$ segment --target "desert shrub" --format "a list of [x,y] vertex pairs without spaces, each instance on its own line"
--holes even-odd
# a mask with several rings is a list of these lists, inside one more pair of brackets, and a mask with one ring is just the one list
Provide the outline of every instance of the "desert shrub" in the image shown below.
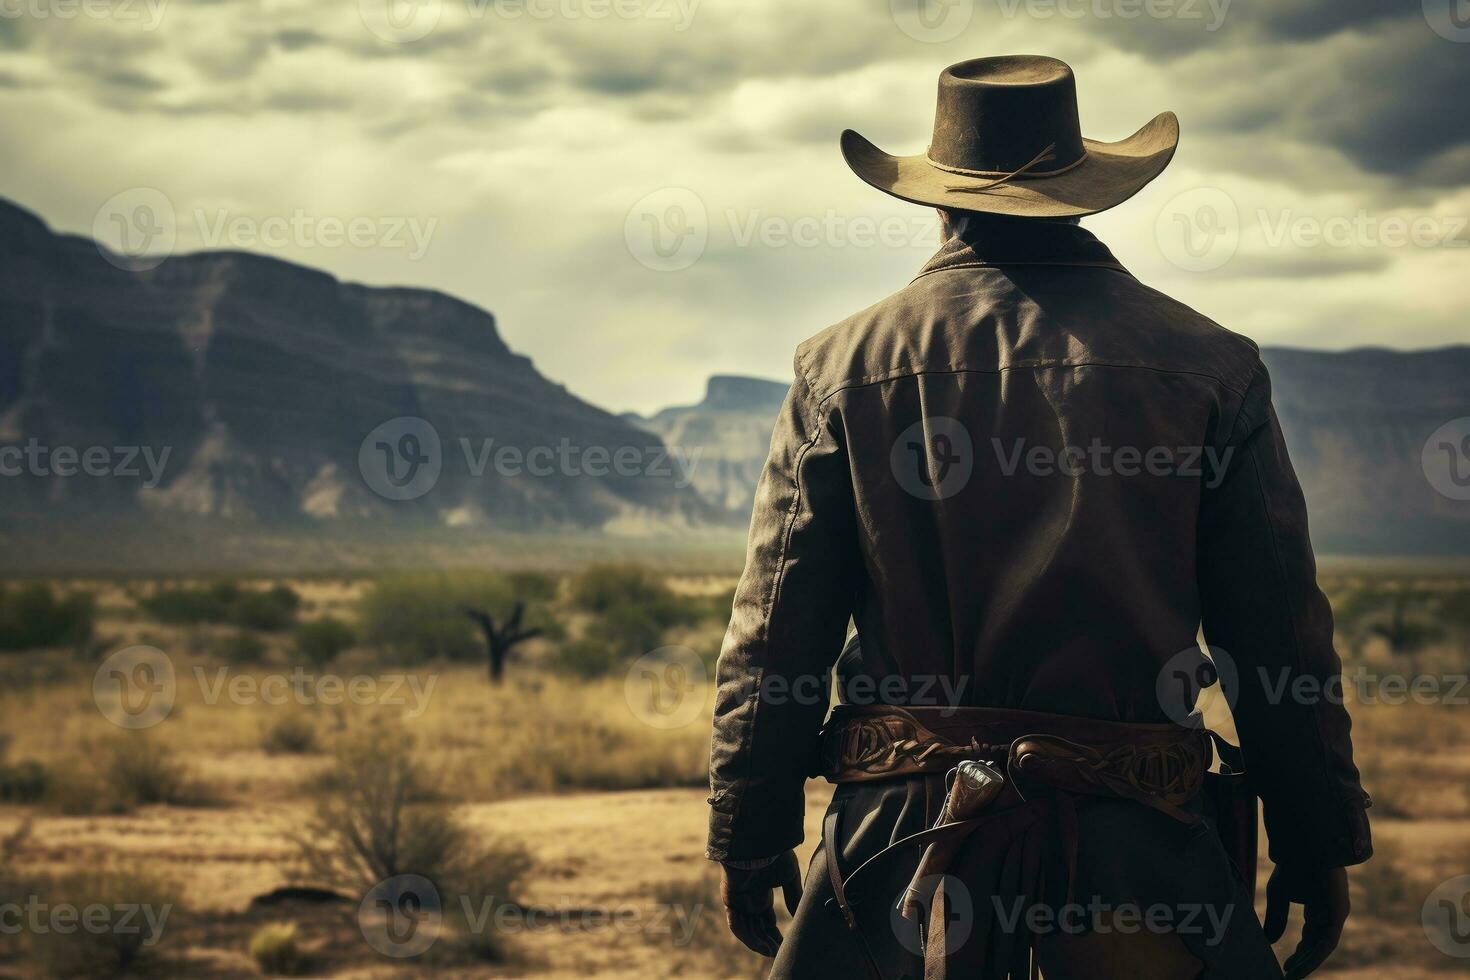
[[658,646],[665,631],[673,627],[690,625],[709,615],[712,607],[707,599],[677,595],[661,578],[641,566],[628,564],[592,564],[572,578],[570,589],[571,602],[575,607],[600,617],[590,632],[613,647],[619,656],[638,655]]
[[525,571],[508,572],[505,577],[511,591],[516,598],[528,602],[550,602],[556,598],[558,581],[555,577],[541,572]]
[[49,785],[48,772],[42,764],[34,760],[10,761],[9,756],[11,738],[8,734],[0,733],[0,802],[13,803],[32,803],[41,799],[45,794]]
[[241,589],[233,582],[220,582],[208,586],[193,588],[185,587],[159,590],[148,596],[137,599],[136,604],[143,612],[159,622],[186,625],[224,622],[228,621],[230,611],[239,600]]
[[631,657],[641,655],[660,645],[666,626],[655,612],[636,605],[620,605],[612,608],[590,629],[591,635],[605,643],[620,657]]
[[280,630],[294,623],[301,604],[300,596],[290,586],[280,585],[264,590],[244,589],[232,582],[219,582],[207,586],[164,589],[137,601],[137,606],[152,618],[165,623],[188,625],[207,623],[227,623],[247,629]]
[[[537,596],[545,591],[546,583],[542,578],[481,573],[441,573],[430,575],[396,576],[378,581],[359,599],[359,617],[363,641],[404,662],[420,662],[436,658],[477,662],[485,657],[484,641],[466,609],[485,609],[503,622],[517,602],[526,602],[529,610],[523,625],[550,631],[554,625],[542,615]],[[529,595],[517,591],[522,588],[529,589]]]
[[50,783],[47,770],[41,763],[29,759],[11,762],[0,759],[0,802],[22,804],[38,802],[47,794]]
[[298,945],[296,924],[292,923],[277,922],[264,924],[251,937],[248,949],[250,956],[264,975],[291,976],[306,972],[307,958]]
[[104,868],[83,870],[47,877],[38,889],[38,897],[53,909],[64,904],[81,912],[99,907],[109,910],[109,928],[79,928],[65,932],[54,929],[31,932],[27,938],[32,958],[42,966],[47,976],[115,977],[138,965],[141,958],[156,951],[178,902],[175,885],[153,874],[135,869]]
[[421,875],[438,889],[445,908],[458,905],[457,897],[493,896],[497,901],[511,902],[518,882],[531,865],[528,853],[518,845],[497,842],[462,825],[435,781],[414,757],[409,737],[378,730],[345,744],[338,750],[331,778],[324,782],[312,816],[295,840],[307,880],[361,897],[383,881],[398,875]]
[[151,737],[134,738],[131,732],[107,741],[103,754],[106,764],[107,779],[116,797],[136,805],[161,804],[189,804],[198,802],[198,791],[188,774],[187,767],[164,742]]
[[552,663],[555,668],[569,674],[588,679],[607,675],[615,670],[620,662],[619,654],[608,644],[589,637],[560,645],[552,659]]
[[64,812],[73,814],[124,813],[142,805],[163,804],[182,806],[204,806],[215,802],[210,793],[192,777],[186,765],[168,745],[147,733],[130,731],[87,744],[78,760],[70,766],[56,769],[49,787],[48,800]]
[[268,754],[302,754],[314,751],[317,743],[317,729],[310,719],[299,713],[289,713],[276,718],[266,728],[262,737],[262,747]]
[[294,640],[296,651],[303,661],[317,667],[322,667],[328,664],[341,653],[354,645],[356,638],[354,631],[340,620],[330,616],[301,623],[294,631]]
[[672,592],[661,578],[640,565],[623,563],[593,563],[572,577],[569,588],[570,599],[575,607],[591,613],[604,614],[620,606],[640,607],[661,618],[668,618],[671,623],[687,616],[687,604]]
[[219,638],[213,643],[211,651],[215,657],[227,663],[236,664],[249,664],[261,662],[266,652],[266,646],[263,640],[253,633],[245,630],[236,630]]
[[447,587],[447,579],[397,578],[376,583],[360,598],[360,619],[365,640],[397,658],[411,662],[420,662],[438,657],[467,660],[478,655],[479,643],[473,625]]
[[278,585],[263,591],[245,591],[233,609],[228,621],[243,628],[274,631],[287,628],[294,623],[301,606],[301,598],[295,590],[285,585]]
[[0,650],[18,650],[56,646],[82,646],[91,638],[95,619],[95,597],[89,592],[73,591],[60,595],[45,583],[30,583],[12,587],[0,586]]

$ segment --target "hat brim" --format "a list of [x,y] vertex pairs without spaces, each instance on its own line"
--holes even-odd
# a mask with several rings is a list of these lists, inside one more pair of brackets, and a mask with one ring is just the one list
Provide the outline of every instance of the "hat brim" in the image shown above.
[[875,188],[910,203],[1023,217],[1066,217],[1092,215],[1126,201],[1161,173],[1173,157],[1180,134],[1176,115],[1166,110],[1126,139],[1110,143],[1083,138],[1087,154],[1082,163],[1061,174],[1049,177],[1020,177],[990,187],[988,178],[960,175],[937,167],[924,155],[898,156],[887,153],[853,130],[844,130],[840,143],[844,159],[857,176]]

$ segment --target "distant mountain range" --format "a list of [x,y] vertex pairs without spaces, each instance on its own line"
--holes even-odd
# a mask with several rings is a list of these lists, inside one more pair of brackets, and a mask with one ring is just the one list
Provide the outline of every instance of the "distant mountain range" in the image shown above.
[[[364,542],[395,535],[409,547],[422,536],[453,547],[463,533],[653,535],[711,530],[734,537],[745,523],[785,383],[726,375],[711,377],[704,401],[644,416],[612,414],[572,395],[504,344],[492,314],[432,290],[357,286],[298,265],[247,253],[211,252],[172,257],[144,270],[84,238],[54,233],[36,216],[0,199],[0,539],[11,571],[85,554],[69,567],[138,565],[145,556],[119,553],[119,547],[162,549],[188,564],[237,542],[274,537],[291,554],[313,539]],[[1397,555],[1470,553],[1470,511],[1433,492],[1419,466],[1426,435],[1449,419],[1470,414],[1470,347],[1420,352],[1267,350],[1279,411],[1312,507],[1314,539],[1323,552]],[[332,563],[330,548],[312,561]]]
[[306,529],[328,525],[497,527],[537,531],[681,527],[724,518],[683,480],[658,437],[574,396],[506,346],[491,314],[432,290],[356,286],[302,266],[242,252],[213,252],[176,256],[142,272],[84,238],[54,234],[35,215],[0,201],[0,446],[12,449],[0,459],[0,531],[104,518],[123,523],[208,519],[232,525]]
[[681,447],[688,453],[699,451],[698,463],[693,469],[693,487],[711,504],[747,520],[753,502],[755,487],[768,451],[775,419],[788,388],[786,384],[751,377],[716,375],[709,378],[705,398],[699,404],[666,408],[647,418],[630,413],[623,417],[659,435],[669,445]]
[[[1426,439],[1445,422],[1470,415],[1470,346],[1403,352],[1365,348],[1341,353],[1278,348],[1263,348],[1263,358],[1271,373],[1276,407],[1310,510],[1312,537],[1319,553],[1339,555],[1470,555],[1470,503],[1452,500],[1436,492],[1426,478],[1420,459]],[[693,486],[712,504],[747,515],[768,445],[773,422],[787,388],[786,383],[743,377],[711,377],[706,398],[697,405],[666,409],[648,418],[630,417],[686,452],[703,451]]]

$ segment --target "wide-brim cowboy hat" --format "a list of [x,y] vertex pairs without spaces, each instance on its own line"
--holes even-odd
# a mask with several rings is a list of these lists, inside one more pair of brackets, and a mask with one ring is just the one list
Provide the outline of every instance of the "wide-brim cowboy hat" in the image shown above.
[[1091,215],[1125,202],[1161,173],[1173,157],[1180,133],[1176,115],[1162,112],[1129,137],[1112,143],[1082,137],[1078,120],[1074,77],[1068,64],[1045,56],[1006,56],[977,59],[948,67],[941,75],[933,138],[926,153],[905,156],[890,154],[851,129],[841,133],[841,150],[848,165],[866,183],[897,198],[918,204],[1020,217],[1052,218]]

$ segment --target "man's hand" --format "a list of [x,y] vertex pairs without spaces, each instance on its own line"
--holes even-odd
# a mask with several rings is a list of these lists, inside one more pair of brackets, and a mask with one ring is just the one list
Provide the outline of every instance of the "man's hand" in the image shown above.
[[1304,922],[1300,944],[1283,966],[1286,980],[1298,980],[1307,976],[1320,966],[1338,945],[1350,908],[1347,873],[1345,868],[1307,869],[1279,865],[1274,868],[1266,888],[1267,902],[1264,929],[1267,940],[1273,944],[1282,937],[1286,926],[1290,904],[1297,903],[1304,905]]
[[773,890],[782,889],[788,911],[794,915],[802,893],[800,868],[794,851],[787,851],[769,864],[754,870],[743,870],[723,865],[721,897],[726,909],[727,922],[731,931],[745,946],[766,957],[774,957],[783,939],[776,925]]

